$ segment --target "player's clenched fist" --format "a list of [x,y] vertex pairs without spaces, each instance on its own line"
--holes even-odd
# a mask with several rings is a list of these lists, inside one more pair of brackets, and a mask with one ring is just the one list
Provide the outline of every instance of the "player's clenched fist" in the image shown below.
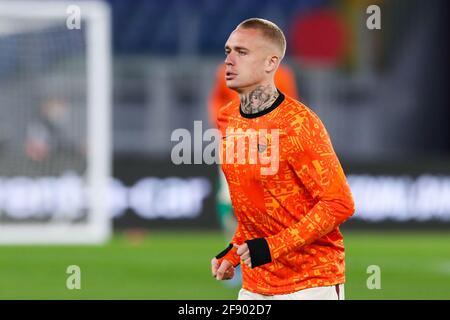
[[212,273],[213,277],[214,277],[218,280],[228,280],[233,278],[234,276],[234,268],[232,264],[228,260],[224,259],[223,259],[220,264],[218,258],[213,258],[211,261]]
[[236,245],[235,243],[234,247],[238,250],[237,251],[236,253],[240,256],[241,261],[249,267],[251,268],[252,266],[251,262],[250,253],[247,243],[245,243],[241,245]]

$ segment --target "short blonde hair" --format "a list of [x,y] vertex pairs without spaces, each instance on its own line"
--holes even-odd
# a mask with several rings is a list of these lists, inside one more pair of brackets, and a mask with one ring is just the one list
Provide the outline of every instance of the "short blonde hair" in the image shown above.
[[282,30],[274,23],[268,20],[259,18],[252,18],[245,20],[238,25],[236,29],[240,28],[247,29],[254,29],[262,31],[263,36],[272,41],[275,45],[279,47],[282,55],[280,58],[280,61],[284,57],[286,50],[286,39],[284,34]]

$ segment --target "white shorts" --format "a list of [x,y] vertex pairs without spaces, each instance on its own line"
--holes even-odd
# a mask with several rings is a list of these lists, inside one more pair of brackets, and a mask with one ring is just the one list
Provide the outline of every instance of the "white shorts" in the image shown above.
[[317,287],[305,289],[291,293],[287,294],[271,295],[265,295],[251,292],[247,290],[243,289],[239,290],[238,300],[345,300],[344,291],[344,284],[340,284],[338,285]]

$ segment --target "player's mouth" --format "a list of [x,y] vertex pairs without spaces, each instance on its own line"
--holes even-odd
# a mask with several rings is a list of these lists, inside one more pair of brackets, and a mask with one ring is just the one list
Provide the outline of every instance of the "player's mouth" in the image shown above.
[[225,79],[228,80],[233,80],[237,75],[237,74],[230,72],[226,72]]

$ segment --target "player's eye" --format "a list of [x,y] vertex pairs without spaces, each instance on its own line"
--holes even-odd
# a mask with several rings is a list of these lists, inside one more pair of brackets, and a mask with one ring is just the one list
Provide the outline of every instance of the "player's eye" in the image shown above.
[[242,56],[247,54],[246,53],[246,52],[241,50],[237,52],[240,53],[238,54]]

